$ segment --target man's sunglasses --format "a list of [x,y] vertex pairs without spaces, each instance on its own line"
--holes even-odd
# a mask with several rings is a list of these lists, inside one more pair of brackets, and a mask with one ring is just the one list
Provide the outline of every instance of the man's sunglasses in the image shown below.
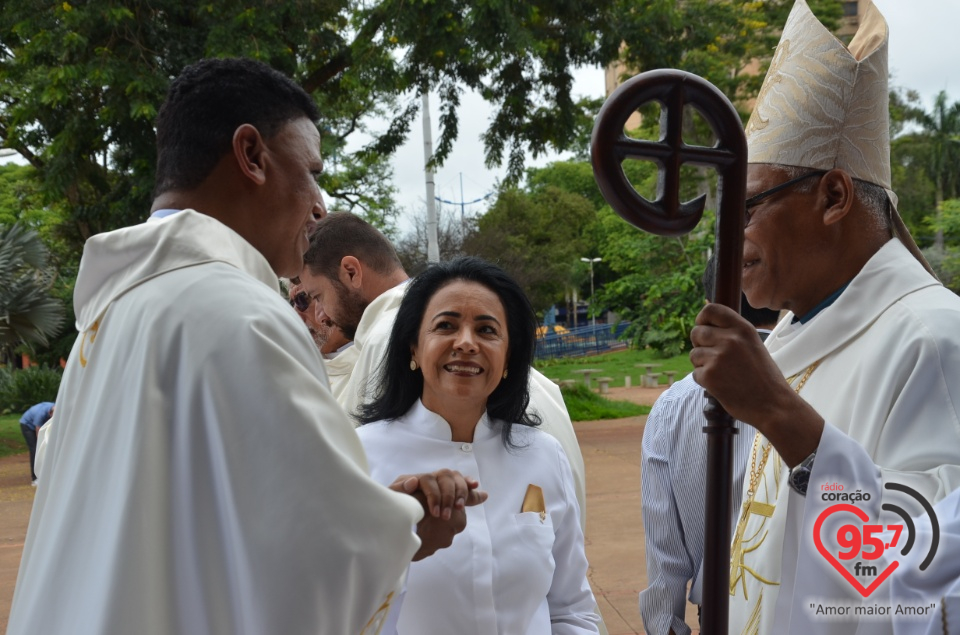
[[295,308],[302,313],[306,312],[309,308],[312,301],[305,291],[301,291],[289,300],[291,306]]

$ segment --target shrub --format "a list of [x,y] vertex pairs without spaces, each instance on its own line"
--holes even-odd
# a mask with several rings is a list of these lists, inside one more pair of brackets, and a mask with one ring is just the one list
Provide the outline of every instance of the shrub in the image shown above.
[[580,384],[569,388],[562,388],[561,390],[565,404],[573,421],[593,421],[597,420],[621,418],[646,414],[650,413],[650,407],[622,401],[612,401],[599,396],[584,385]]
[[21,413],[36,403],[47,401],[55,401],[63,372],[59,368],[32,367],[24,370],[0,369],[0,413]]

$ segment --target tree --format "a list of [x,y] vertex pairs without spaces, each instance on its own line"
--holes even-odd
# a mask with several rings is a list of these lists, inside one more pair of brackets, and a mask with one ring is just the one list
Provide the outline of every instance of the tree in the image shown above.
[[935,188],[928,175],[927,169],[929,150],[927,144],[918,142],[912,135],[905,134],[905,130],[910,123],[908,113],[920,103],[920,95],[914,91],[895,89],[890,92],[891,148],[891,166],[892,188],[898,198],[898,211],[907,226],[919,245],[925,247],[932,244],[934,231],[926,220],[930,216],[935,204]]
[[510,273],[526,291],[535,309],[540,312],[564,297],[565,290],[582,276],[579,258],[593,251],[590,246],[591,227],[595,219],[595,206],[580,194],[569,192],[552,185],[547,185],[531,191],[508,187],[502,189],[490,210],[477,220],[477,230],[464,241],[463,250],[466,254],[478,256],[498,264]]
[[[475,219],[467,219],[461,221],[458,214],[446,212],[441,207],[438,211],[438,242],[440,261],[447,261],[463,254],[463,244],[466,239],[475,229]],[[426,216],[425,212],[416,217],[413,230],[408,233],[395,244],[396,250],[405,271],[412,276],[417,275],[427,267],[427,243]]]
[[[200,3],[123,0],[106,3],[48,3],[35,0],[9,0],[0,18],[0,138],[41,172],[46,195],[66,202],[72,239],[76,245],[95,233],[142,220],[150,198],[155,161],[153,122],[169,82],[186,65],[203,57],[238,55],[261,59],[296,78],[316,99],[324,114],[325,154],[336,157],[337,170],[320,182],[330,194],[366,211],[390,209],[392,196],[389,180],[368,177],[406,137],[419,106],[419,93],[429,87],[441,95],[438,162],[448,155],[456,138],[459,95],[465,88],[476,89],[499,108],[486,135],[488,164],[508,160],[517,173],[525,156],[568,144],[576,109],[569,92],[575,65],[604,63],[616,55],[616,47],[607,44],[609,0],[584,5],[543,0],[519,4],[500,1],[476,3],[459,0],[353,2],[349,0],[301,0],[245,6],[223,0]],[[373,140],[358,151],[345,153],[346,139],[364,132]]]
[[944,199],[960,196],[960,101],[949,105],[946,91],[941,91],[935,99],[932,109],[928,112],[918,107],[911,107],[906,110],[906,118],[919,124],[920,130],[909,135],[901,142],[922,148],[921,153],[926,154],[925,169],[927,176],[934,185],[934,207],[937,227],[934,238],[934,248],[942,252],[944,248],[944,235],[940,220]]
[[51,275],[47,268],[47,253],[37,233],[18,224],[7,227],[0,227],[0,301],[0,354],[7,360],[12,350],[21,344],[47,344],[59,331],[63,323],[64,313],[62,304],[47,293],[52,281]]
[[689,349],[689,336],[696,316],[703,304],[704,293],[701,281],[707,257],[714,244],[714,214],[708,211],[695,230],[684,236],[673,238],[662,237],[630,228],[609,206],[599,212],[600,253],[613,275],[598,293],[598,301],[632,324],[625,333],[637,347],[649,347],[667,356],[677,355]]
[[926,218],[932,231],[943,233],[945,240],[944,248],[940,250],[932,247],[924,250],[924,255],[944,285],[956,293],[960,293],[960,237],[960,198],[944,200],[940,208],[940,214]]
[[[793,0],[770,0],[766,2],[744,2],[740,0],[624,0],[618,4],[617,22],[622,25],[619,34],[624,42],[621,58],[631,73],[658,68],[679,68],[704,77],[720,89],[746,114],[751,101],[758,93],[787,15],[794,4]],[[810,8],[828,29],[835,30],[842,12],[842,3],[836,0],[809,0]]]
[[[36,231],[47,252],[45,271],[51,283],[47,293],[60,303],[65,312],[64,324],[72,324],[75,320],[72,306],[73,290],[79,262],[79,254],[63,236],[64,213],[61,206],[56,204],[45,204],[37,170],[29,165],[8,164],[0,166],[0,227],[10,227],[18,223],[22,228]],[[67,357],[77,334],[71,329],[61,329],[60,334],[51,338],[47,344],[35,343],[26,346],[33,358],[43,364],[56,365],[60,359]]]

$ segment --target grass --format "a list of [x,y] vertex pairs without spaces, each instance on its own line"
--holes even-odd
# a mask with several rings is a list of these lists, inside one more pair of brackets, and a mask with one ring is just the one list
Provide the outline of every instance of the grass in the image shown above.
[[27,447],[22,435],[19,422],[21,414],[0,415],[0,457],[16,454],[27,451]]
[[642,415],[650,412],[650,407],[622,401],[614,401],[603,398],[590,390],[582,383],[571,388],[562,388],[562,394],[569,413],[573,421],[592,421],[621,418]]
[[605,354],[585,357],[542,360],[535,363],[535,367],[548,378],[560,380],[574,379],[583,384],[583,375],[571,371],[589,368],[602,369],[602,372],[591,375],[591,383],[596,385],[593,379],[603,376],[612,377],[610,387],[621,387],[625,385],[625,376],[630,375],[632,386],[640,386],[640,376],[646,370],[635,365],[641,363],[661,364],[653,371],[661,373],[658,383],[667,384],[667,378],[662,374],[666,371],[677,371],[674,379],[678,380],[693,370],[687,354],[664,359],[659,358],[654,352],[647,350],[625,350]]

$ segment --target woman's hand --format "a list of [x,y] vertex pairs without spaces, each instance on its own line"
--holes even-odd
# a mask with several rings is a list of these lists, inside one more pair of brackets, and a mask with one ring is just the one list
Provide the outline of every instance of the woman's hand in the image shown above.
[[421,540],[421,546],[412,560],[416,561],[431,555],[440,549],[449,547],[457,533],[462,532],[466,525],[465,507],[480,504],[487,499],[488,493],[478,489],[479,482],[452,470],[444,469],[430,473],[400,476],[390,485],[390,489],[414,496],[424,508],[424,516],[417,526],[417,533]]

